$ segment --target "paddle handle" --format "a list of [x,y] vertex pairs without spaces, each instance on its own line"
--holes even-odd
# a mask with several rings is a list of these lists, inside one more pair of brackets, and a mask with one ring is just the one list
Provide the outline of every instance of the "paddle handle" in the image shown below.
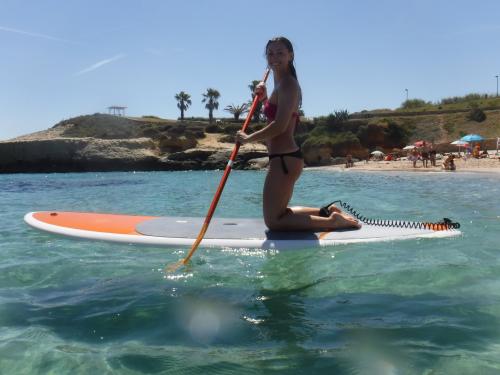
[[[232,169],[232,166],[240,148],[241,144],[237,141],[234,146],[228,162],[216,192],[210,206],[203,225],[187,256],[180,262],[185,265],[190,259],[198,247],[208,229],[209,225],[225,186],[227,180]],[[256,109],[259,99],[258,95],[255,95],[250,109],[241,129],[241,131],[245,132]],[[270,68],[267,68],[262,81],[266,82],[270,72]]]

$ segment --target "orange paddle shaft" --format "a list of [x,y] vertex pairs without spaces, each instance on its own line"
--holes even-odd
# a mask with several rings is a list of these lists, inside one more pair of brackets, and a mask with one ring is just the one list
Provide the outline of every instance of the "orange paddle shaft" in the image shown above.
[[[203,225],[187,256],[182,260],[182,264],[186,264],[195,252],[199,244],[202,240],[207,230],[220,198],[227,180],[231,171],[234,161],[241,145],[238,141],[234,147],[231,154],[223,175],[209,209]],[[249,124],[257,106],[259,99],[258,95],[255,95],[253,102],[243,125],[241,131],[245,132]],[[269,67],[264,74],[263,82],[266,82],[270,72]]]

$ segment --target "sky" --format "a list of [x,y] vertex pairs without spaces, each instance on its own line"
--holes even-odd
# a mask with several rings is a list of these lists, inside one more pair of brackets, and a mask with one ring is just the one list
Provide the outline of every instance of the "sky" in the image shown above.
[[[346,109],[350,112],[382,108],[397,109],[406,98],[406,88],[410,97],[433,101],[474,92],[496,94],[496,75],[500,74],[500,0],[377,0],[256,0],[252,1],[206,0],[119,0],[0,0],[0,141],[46,129],[65,119],[86,114],[105,113],[110,105],[125,105],[129,116],[153,115],[176,120],[180,115],[174,95],[182,90],[190,94],[192,103],[185,116],[208,116],[201,97],[207,88],[216,88],[221,94],[215,117],[230,117],[223,109],[229,104],[242,104],[250,99],[249,83],[262,78],[266,66],[263,49],[270,38],[284,35],[294,44],[296,69],[303,94],[303,109],[307,117],[326,115],[336,110]],[[268,86],[272,90],[272,77]]]

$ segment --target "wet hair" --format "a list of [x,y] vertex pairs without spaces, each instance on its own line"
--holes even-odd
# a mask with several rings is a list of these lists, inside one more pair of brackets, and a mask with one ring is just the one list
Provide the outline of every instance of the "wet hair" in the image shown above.
[[[265,54],[267,55],[268,48],[271,43],[278,42],[282,43],[287,49],[290,53],[294,53],[293,46],[291,42],[286,38],[282,36],[281,36],[270,39],[267,43],[265,49]],[[296,70],[294,64],[294,60],[292,57],[292,59],[289,63],[289,68],[292,74],[297,81],[298,81]]]
[[[280,36],[279,37],[275,37],[269,40],[266,45],[265,50],[265,54],[267,57],[268,48],[271,43],[279,42],[283,44],[287,49],[289,52],[293,54],[292,60],[289,62],[288,66],[293,76],[297,81],[298,83],[298,79],[296,71],[294,64],[294,53],[293,46],[289,39],[286,38],[286,37]],[[299,84],[299,109],[302,105],[302,92]]]

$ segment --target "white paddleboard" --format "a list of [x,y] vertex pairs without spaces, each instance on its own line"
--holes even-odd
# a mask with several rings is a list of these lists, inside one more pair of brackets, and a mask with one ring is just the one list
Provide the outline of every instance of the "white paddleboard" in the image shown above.
[[[44,231],[77,238],[156,246],[192,246],[204,222],[204,218],[180,217],[162,217],[108,214],[104,213],[48,211],[46,212],[32,212],[25,215],[24,220],[31,226]],[[262,219],[235,219],[213,218],[206,234],[199,246],[274,249],[309,248],[342,244],[388,241],[421,238],[439,238],[456,236],[462,234],[459,230],[451,229],[439,224],[421,228],[400,228],[365,224],[359,229],[340,230],[324,232],[272,232],[267,229]]]

